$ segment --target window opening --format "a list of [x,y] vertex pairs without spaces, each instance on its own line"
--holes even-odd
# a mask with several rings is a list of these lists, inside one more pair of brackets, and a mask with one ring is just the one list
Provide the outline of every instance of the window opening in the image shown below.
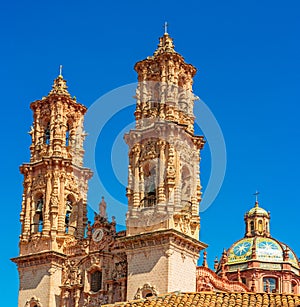
[[48,145],[50,144],[50,123],[48,122],[44,132],[45,138],[45,144]]
[[96,271],[91,274],[91,291],[96,292],[100,290],[101,289],[102,279],[102,272],[100,271]]
[[264,292],[271,293],[273,293],[277,291],[277,280],[276,278],[272,278],[267,277],[263,278],[263,280]]

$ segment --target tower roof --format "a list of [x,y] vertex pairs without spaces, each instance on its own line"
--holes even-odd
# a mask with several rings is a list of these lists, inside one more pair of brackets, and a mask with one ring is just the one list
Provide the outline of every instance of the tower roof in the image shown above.
[[61,73],[61,71],[59,75],[56,79],[55,78],[53,85],[52,84],[52,89],[49,93],[49,95],[65,95],[71,97],[71,96],[67,89],[68,89],[67,84],[66,86],[66,81],[63,77]]
[[256,201],[255,204],[255,206],[247,212],[247,216],[250,217],[255,215],[259,215],[268,217],[269,216],[268,212],[264,209],[260,207],[258,201]]
[[176,53],[176,51],[174,49],[173,39],[171,38],[167,32],[165,32],[163,36],[159,38],[159,42],[158,47],[154,53],[154,56],[164,53]]

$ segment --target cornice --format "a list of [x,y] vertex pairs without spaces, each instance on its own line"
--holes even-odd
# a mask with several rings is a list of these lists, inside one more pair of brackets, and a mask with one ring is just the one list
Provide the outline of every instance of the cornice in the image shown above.
[[184,249],[189,250],[195,253],[199,253],[203,249],[207,247],[208,245],[173,229],[163,230],[154,231],[150,233],[144,233],[132,236],[123,237],[116,240],[123,243],[127,251],[134,250],[138,248],[150,248],[154,246],[161,245],[171,245],[176,246]]

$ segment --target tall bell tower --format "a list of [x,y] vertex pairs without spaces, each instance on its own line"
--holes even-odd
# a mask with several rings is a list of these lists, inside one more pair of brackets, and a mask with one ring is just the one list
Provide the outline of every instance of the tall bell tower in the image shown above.
[[180,290],[185,291],[196,291],[196,268],[200,250],[207,246],[199,241],[200,222],[199,213],[199,203],[201,199],[201,188],[199,174],[200,151],[203,147],[204,143],[203,137],[194,134],[194,119],[193,108],[194,102],[197,98],[192,91],[193,78],[196,72],[195,67],[186,63],[183,57],[174,50],[173,41],[165,29],[164,35],[160,39],[158,47],[153,55],[137,63],[134,68],[138,74],[138,86],[136,92],[135,128],[125,135],[125,140],[129,147],[129,159],[127,196],[128,200],[127,225],[127,235],[124,239],[128,263],[128,276],[127,299],[137,298]]
[[83,143],[85,136],[83,128],[83,121],[86,107],[76,101],[68,92],[66,82],[61,74],[56,78],[48,96],[33,102],[30,106],[33,112],[33,123],[30,133],[32,140],[30,148],[30,162],[22,165],[19,169],[24,176],[22,208],[20,216],[21,226],[21,232],[19,245],[20,255],[12,260],[18,265],[20,285],[19,294],[19,306],[59,306],[60,289],[62,273],[62,265],[66,258],[63,250],[67,244],[81,240],[84,236],[85,229],[87,224],[87,184],[92,175],[91,171],[83,166]]

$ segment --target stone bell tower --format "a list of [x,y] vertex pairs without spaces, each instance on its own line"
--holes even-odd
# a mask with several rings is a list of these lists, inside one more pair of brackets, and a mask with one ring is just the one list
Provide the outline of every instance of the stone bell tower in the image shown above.
[[19,169],[24,176],[22,208],[20,216],[21,226],[21,232],[19,245],[20,255],[12,260],[18,265],[20,283],[19,296],[19,306],[59,306],[60,287],[62,272],[62,265],[67,256],[63,252],[66,245],[79,240],[83,238],[87,220],[86,214],[87,190],[88,179],[93,175],[89,169],[83,167],[83,143],[85,136],[83,129],[83,119],[87,108],[71,97],[67,89],[66,83],[61,74],[56,78],[48,96],[33,102],[30,106],[33,112],[33,125],[30,132],[32,140],[30,148],[30,162],[22,165]]
[[128,200],[127,225],[127,235],[124,239],[128,262],[128,276],[127,299],[138,298],[180,290],[185,291],[196,291],[196,268],[200,250],[207,246],[199,241],[200,222],[199,213],[199,203],[201,199],[201,188],[199,174],[200,151],[204,144],[203,136],[194,135],[194,119],[193,108],[194,102],[197,98],[192,91],[193,78],[196,72],[195,67],[186,63],[183,57],[174,50],[173,41],[166,30],[154,54],[139,62],[135,66],[139,81],[136,93],[135,128],[125,135],[125,140],[129,147],[129,160],[127,196]]

